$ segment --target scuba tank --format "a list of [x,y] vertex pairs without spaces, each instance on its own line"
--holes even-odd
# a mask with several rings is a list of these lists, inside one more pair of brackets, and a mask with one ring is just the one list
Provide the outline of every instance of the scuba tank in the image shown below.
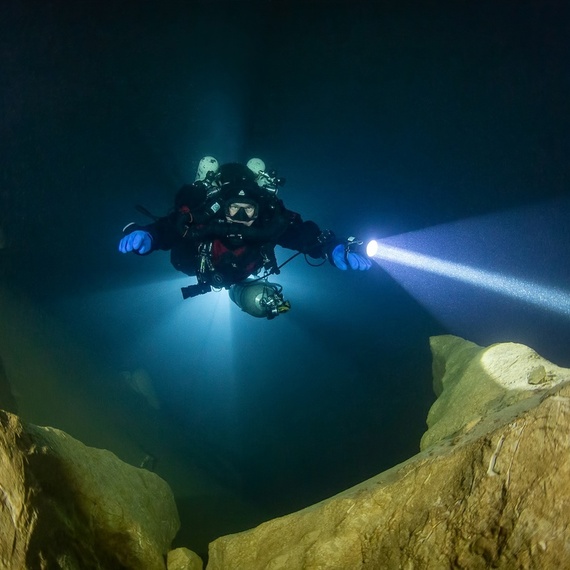
[[195,182],[207,180],[211,176],[208,176],[211,172],[213,176],[218,172],[219,166],[217,159],[211,156],[205,156],[200,160],[195,177]]
[[229,289],[229,295],[231,300],[246,313],[258,318],[266,318],[270,320],[283,313],[288,311],[291,307],[290,303],[283,298],[281,285],[263,280],[248,280],[232,285]]
[[[276,283],[271,283],[265,280],[253,279],[249,279],[224,288],[229,289],[229,294],[230,300],[236,304],[243,311],[256,318],[266,318],[270,320],[290,310],[291,306],[290,302],[284,299],[282,292],[282,286]],[[184,300],[185,299],[211,292],[213,287],[211,284],[199,281],[197,284],[188,286],[181,289]]]

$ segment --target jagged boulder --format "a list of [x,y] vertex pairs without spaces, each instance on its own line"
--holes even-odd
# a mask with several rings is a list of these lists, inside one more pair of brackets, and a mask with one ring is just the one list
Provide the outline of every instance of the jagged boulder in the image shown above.
[[433,380],[434,390],[438,398],[430,410],[427,418],[428,430],[421,439],[421,450],[443,439],[467,431],[484,418],[531,396],[538,391],[542,391],[570,379],[570,372],[553,364],[540,356],[533,350],[525,345],[514,343],[499,343],[485,348],[452,335],[442,335],[429,339],[433,357]]
[[181,547],[171,551],[168,553],[167,562],[168,570],[203,570],[203,563],[201,558],[194,552],[186,548]]
[[151,472],[128,465],[106,450],[90,448],[59,430],[25,424],[16,416],[0,410],[0,569],[46,569],[57,568],[67,570],[116,569],[164,570],[169,547],[179,527],[179,519],[171,490],[163,480]]
[[435,382],[440,398],[430,413],[430,428],[423,440],[423,451],[409,460],[357,486],[307,509],[265,523],[252,530],[219,538],[211,544],[208,570],[323,569],[338,570],[423,568],[436,569],[538,569],[570,567],[570,544],[567,539],[570,511],[570,370],[555,367],[522,345],[498,345],[485,349],[456,337],[433,338]]

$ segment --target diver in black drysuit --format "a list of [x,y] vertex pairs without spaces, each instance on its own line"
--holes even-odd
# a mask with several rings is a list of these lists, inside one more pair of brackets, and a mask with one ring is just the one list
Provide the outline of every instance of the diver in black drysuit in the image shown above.
[[[202,170],[207,171],[193,183],[182,187],[176,194],[173,212],[145,226],[130,224],[124,229],[124,235],[118,249],[124,253],[131,251],[143,256],[157,250],[170,250],[172,264],[178,270],[196,278],[199,283],[182,289],[184,297],[191,297],[216,289],[229,288],[237,284],[252,284],[270,275],[279,273],[274,251],[276,245],[296,251],[316,260],[327,260],[340,269],[370,269],[371,263],[368,258],[348,248],[346,240],[338,240],[330,230],[321,231],[314,221],[303,221],[299,214],[287,209],[277,195],[278,186],[284,181],[258,167],[252,169],[253,159],[246,165],[230,163],[219,166],[212,157],[205,157],[200,164],[211,159]],[[263,290],[267,295],[276,292],[281,299],[273,299],[269,312],[253,315],[272,317],[289,309],[290,305],[283,300],[279,290]],[[250,277],[260,273],[262,277],[254,280]]]

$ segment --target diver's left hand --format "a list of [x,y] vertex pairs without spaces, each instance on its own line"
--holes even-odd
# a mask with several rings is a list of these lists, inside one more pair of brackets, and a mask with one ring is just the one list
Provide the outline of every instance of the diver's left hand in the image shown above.
[[141,254],[145,254],[151,251],[152,247],[152,237],[149,232],[141,230],[135,230],[122,238],[119,244],[119,251],[123,253],[132,252],[130,251]]
[[373,264],[370,259],[358,253],[352,252],[346,253],[344,244],[339,244],[332,250],[332,259],[335,266],[341,270],[345,270],[349,269],[356,270],[369,270]]

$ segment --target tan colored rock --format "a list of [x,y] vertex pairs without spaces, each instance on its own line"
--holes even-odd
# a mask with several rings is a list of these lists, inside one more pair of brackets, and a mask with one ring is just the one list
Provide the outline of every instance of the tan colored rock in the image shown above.
[[67,570],[95,568],[122,568],[146,570],[164,570],[167,551],[179,527],[179,521],[173,497],[168,485],[155,474],[125,464],[109,451],[90,448],[61,431],[50,428],[42,428],[22,423],[17,416],[0,411],[0,568],[16,569],[61,568]]
[[542,390],[570,380],[570,371],[554,365],[526,346],[514,343],[503,343],[482,347],[452,335],[445,335],[430,338],[430,343],[433,356],[433,377],[434,389],[438,398],[430,410],[427,418],[428,430],[421,439],[421,450],[445,438],[471,428],[485,417],[532,395],[538,390]]
[[204,512],[215,513],[224,505],[225,517],[234,521],[245,520],[258,521],[262,515],[257,507],[234,492],[237,482],[225,478],[226,484],[221,482],[226,472],[214,479],[207,475],[211,465],[199,467],[202,460],[218,462],[228,455],[222,446],[216,449],[215,437],[205,442],[204,435],[190,434],[181,449],[178,429],[166,414],[161,414],[126,386],[120,375],[105,358],[83,342],[82,335],[77,335],[72,323],[70,329],[19,291],[11,291],[0,278],[0,356],[5,374],[0,369],[0,408],[15,413],[28,424],[55,426],[92,447],[110,450],[127,463],[152,470],[157,469],[170,486],[175,497],[180,498],[181,517],[185,522],[184,537],[191,536],[188,546],[201,553],[206,551],[207,545],[219,526],[215,516],[204,516]]
[[203,570],[203,563],[201,558],[194,552],[186,548],[177,548],[177,549],[170,551],[167,558],[167,570]]
[[[243,533],[221,537],[211,544],[208,570],[269,570],[450,569],[538,569],[570,567],[570,543],[567,530],[570,523],[570,394],[569,371],[555,367],[556,380],[549,375],[553,365],[529,353],[525,346],[497,345],[486,350],[456,338],[446,337],[435,341],[434,367],[438,368],[444,395],[449,387],[456,397],[445,398],[432,426],[445,422],[434,438],[439,441],[411,459],[343,493],[301,511],[268,522]],[[444,411],[459,418],[454,406],[466,411],[463,423],[456,419],[446,425]],[[473,385],[469,391],[461,382],[486,388],[485,398]],[[547,381],[534,383],[538,375]],[[529,363],[536,363],[527,376]]]

